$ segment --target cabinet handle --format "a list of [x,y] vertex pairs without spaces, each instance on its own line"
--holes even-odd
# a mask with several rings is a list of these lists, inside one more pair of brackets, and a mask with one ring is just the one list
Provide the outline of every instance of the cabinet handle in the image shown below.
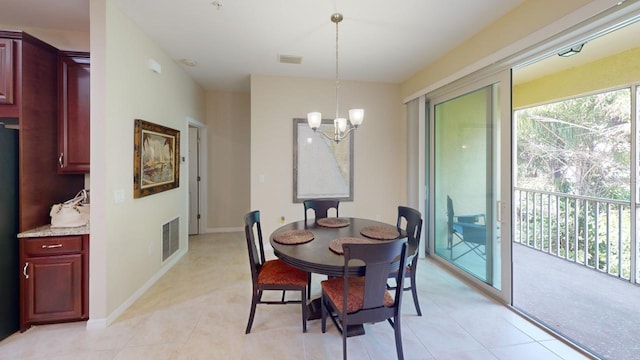
[[60,155],[58,159],[60,167],[61,168],[63,168],[64,167],[63,162],[63,153],[60,153]]
[[44,244],[46,245],[42,245],[42,249],[48,249],[59,248],[63,247],[63,244],[58,244],[48,245]]
[[26,262],[23,268],[23,274],[26,280],[27,279],[29,278],[29,274],[28,276],[27,271],[29,264],[30,263]]

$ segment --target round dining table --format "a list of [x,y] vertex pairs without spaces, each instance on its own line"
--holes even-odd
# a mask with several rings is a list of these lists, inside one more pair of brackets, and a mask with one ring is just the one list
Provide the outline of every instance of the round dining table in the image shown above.
[[[392,228],[396,230],[396,226],[373,220],[358,218],[339,218],[349,223],[343,227],[328,227],[317,224],[315,219],[301,220],[284,225],[274,231],[270,237],[270,243],[274,250],[274,254],[284,262],[292,266],[308,272],[337,277],[344,276],[344,256],[331,250],[329,244],[334,239],[347,237],[356,238],[368,238],[360,233],[363,229],[373,227]],[[307,230],[313,234],[313,240],[298,244],[284,244],[274,240],[274,236],[290,230]],[[349,268],[348,276],[360,276],[364,274],[364,263],[355,262]],[[415,239],[409,238],[407,254],[415,254],[417,245]],[[407,237],[406,231],[397,228],[399,234],[396,239]]]
[[[330,244],[332,240],[340,238],[360,238],[364,239],[368,238],[360,233],[365,229],[376,228],[398,230],[395,239],[401,239],[408,236],[405,230],[395,228],[396,226],[373,220],[358,218],[336,218],[349,224],[339,227],[329,227],[318,224],[315,219],[302,220],[284,225],[274,231],[270,237],[270,243],[274,250],[274,254],[284,262],[294,267],[311,273],[322,274],[332,277],[344,277],[344,256],[330,249]],[[293,230],[308,230],[312,235],[313,239],[297,244],[284,244],[275,240],[274,237]],[[321,313],[320,298],[310,300],[308,304],[308,320],[320,319]],[[365,271],[364,263],[354,260],[348,269],[348,276],[363,276]],[[364,327],[360,325],[350,325],[347,329],[347,337],[356,336],[364,334]],[[417,241],[409,236],[407,254],[412,254],[416,253]]]

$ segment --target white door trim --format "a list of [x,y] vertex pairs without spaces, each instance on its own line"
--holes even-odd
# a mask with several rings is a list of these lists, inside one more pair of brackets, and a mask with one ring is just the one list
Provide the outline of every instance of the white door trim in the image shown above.
[[[199,151],[199,167],[200,177],[199,202],[199,211],[201,215],[198,228],[198,233],[201,234],[204,230],[208,229],[207,218],[208,209],[207,202],[207,194],[208,182],[207,175],[208,173],[206,163],[207,165],[207,130],[206,125],[199,121],[187,116],[186,119],[187,127],[195,127],[199,129],[200,146]],[[188,190],[187,192],[187,204],[188,202]]]

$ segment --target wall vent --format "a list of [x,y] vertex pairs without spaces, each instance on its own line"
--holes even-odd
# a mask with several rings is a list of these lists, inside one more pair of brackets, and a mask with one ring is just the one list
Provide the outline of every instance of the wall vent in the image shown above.
[[302,57],[300,56],[288,55],[279,55],[279,61],[280,63],[293,64],[301,64],[302,60]]
[[178,217],[162,225],[162,260],[163,262],[167,259],[179,249],[179,217]]

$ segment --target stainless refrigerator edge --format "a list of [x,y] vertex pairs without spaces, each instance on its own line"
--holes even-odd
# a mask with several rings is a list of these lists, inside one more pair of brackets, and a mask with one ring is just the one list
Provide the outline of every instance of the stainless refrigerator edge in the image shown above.
[[19,330],[19,261],[17,232],[18,230],[18,130],[8,129],[0,121],[0,341]]

